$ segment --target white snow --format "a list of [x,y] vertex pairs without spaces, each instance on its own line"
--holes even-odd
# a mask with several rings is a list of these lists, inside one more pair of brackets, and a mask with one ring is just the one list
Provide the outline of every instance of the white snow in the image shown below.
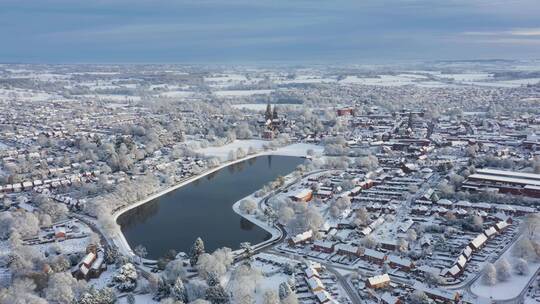
[[228,160],[229,151],[233,150],[235,151],[239,148],[241,148],[247,153],[250,146],[257,150],[261,150],[264,144],[268,144],[268,142],[263,140],[236,140],[233,142],[222,146],[214,147],[209,147],[196,150],[198,152],[203,154],[207,156],[214,156],[219,158],[223,161],[224,160]]
[[263,95],[267,95],[273,92],[273,90],[269,89],[266,89],[262,90],[225,90],[215,91],[214,94],[219,97],[231,97],[244,96]]
[[[520,293],[526,286],[532,277],[540,267],[540,262],[533,263],[529,262],[529,274],[524,276],[513,273],[510,279],[506,282],[499,282],[493,286],[487,286],[482,283],[482,277],[478,278],[471,287],[471,291],[478,296],[486,298],[492,298],[496,300],[504,300],[511,299],[518,296]],[[513,263],[515,259],[512,255],[510,250],[509,250],[499,258],[499,260],[504,257],[511,263]]]

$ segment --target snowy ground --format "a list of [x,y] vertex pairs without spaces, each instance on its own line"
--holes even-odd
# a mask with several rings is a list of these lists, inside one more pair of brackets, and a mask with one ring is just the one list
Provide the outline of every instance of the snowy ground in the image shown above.
[[[260,140],[236,140],[229,144],[217,147],[209,147],[196,150],[198,152],[208,156],[214,156],[219,158],[223,161],[228,160],[229,151],[233,150],[235,151],[239,148],[242,148],[246,153],[251,146],[258,151],[262,150],[264,145],[269,143],[268,141]],[[318,154],[322,154],[323,147],[312,144],[298,143],[279,148],[273,151],[269,151],[268,154],[276,155],[295,156],[306,156],[307,150],[312,149]]]
[[188,97],[193,95],[195,93],[188,91],[168,91],[170,92],[165,92],[160,94],[160,97],[173,98],[184,97]]
[[215,91],[214,94],[219,97],[232,97],[242,96],[263,95],[267,95],[273,92],[273,90],[223,90],[219,91]]
[[229,152],[232,150],[236,151],[238,148],[242,148],[247,154],[247,152],[250,146],[257,150],[261,150],[264,145],[269,143],[268,141],[260,140],[236,140],[233,142],[222,146],[216,147],[209,147],[196,150],[198,152],[203,154],[207,156],[214,156],[219,158],[223,161],[228,159]]
[[[536,263],[529,263],[529,274],[524,276],[513,273],[509,281],[505,282],[499,282],[493,286],[487,286],[482,283],[481,276],[471,287],[471,291],[478,296],[490,299],[501,300],[511,299],[517,297],[526,286],[532,277],[540,267],[540,263]],[[500,260],[504,257],[512,264],[515,259],[512,255],[510,249],[498,259]]]
[[2,142],[0,140],[0,150],[3,150],[8,148],[8,146]]

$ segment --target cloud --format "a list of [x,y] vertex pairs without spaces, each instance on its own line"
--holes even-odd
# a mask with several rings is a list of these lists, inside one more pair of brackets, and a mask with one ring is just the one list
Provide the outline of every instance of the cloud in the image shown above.
[[464,35],[467,36],[505,36],[528,37],[536,37],[536,36],[540,37],[540,27],[538,28],[518,28],[509,30],[499,31],[475,31],[461,33]]

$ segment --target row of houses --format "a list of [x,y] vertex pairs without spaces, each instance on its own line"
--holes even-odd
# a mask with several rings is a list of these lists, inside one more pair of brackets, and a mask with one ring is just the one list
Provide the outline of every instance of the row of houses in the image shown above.
[[447,276],[455,278],[459,277],[464,271],[467,263],[472,257],[472,255],[480,250],[486,245],[489,240],[502,233],[510,225],[511,221],[510,219],[505,221],[500,221],[495,224],[476,236],[464,249],[458,257],[452,266],[442,271],[441,273],[443,276]]
[[317,303],[324,304],[326,303],[331,304],[337,304],[337,303],[332,296],[327,290],[324,284],[321,280],[320,272],[321,268],[320,264],[316,263],[309,263],[305,269],[304,272],[306,278],[306,282],[310,289],[313,293],[317,299]]
[[[487,216],[487,213],[503,213],[517,216],[521,216],[536,212],[535,208],[524,206],[500,204],[492,204],[483,202],[473,203],[467,201],[461,200],[454,203],[447,199],[441,199],[434,203],[426,199],[415,199],[415,205],[412,209],[412,212],[417,214],[440,213],[443,213],[451,211],[458,213],[456,215],[464,214],[463,211],[470,213],[468,210],[476,211],[478,215]],[[478,212],[484,212],[479,214]]]
[[42,180],[39,179],[31,181],[25,181],[20,183],[16,183],[4,185],[0,185],[0,193],[19,193],[17,192],[36,190],[39,188],[53,188],[66,187],[71,185],[75,183],[87,182],[98,176],[101,173],[97,170],[91,171],[86,172],[58,178]]

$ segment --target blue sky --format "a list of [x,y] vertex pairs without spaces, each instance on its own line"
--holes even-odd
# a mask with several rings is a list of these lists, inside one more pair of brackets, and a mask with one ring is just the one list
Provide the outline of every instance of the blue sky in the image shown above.
[[265,0],[191,0],[0,0],[0,62],[81,63],[243,63],[272,62],[297,63],[362,63],[407,60],[471,59],[540,59],[540,0]]

